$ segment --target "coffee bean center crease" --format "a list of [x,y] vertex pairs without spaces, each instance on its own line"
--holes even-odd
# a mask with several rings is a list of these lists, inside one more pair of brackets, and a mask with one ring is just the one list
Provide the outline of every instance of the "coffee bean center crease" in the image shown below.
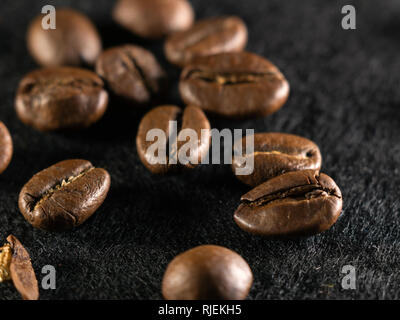
[[277,73],[271,72],[262,73],[246,72],[216,72],[197,70],[193,70],[187,74],[186,79],[198,79],[203,81],[208,82],[216,83],[224,85],[231,85],[251,83],[255,83],[263,81],[267,79],[275,79]]
[[254,207],[262,206],[273,205],[284,202],[292,202],[308,200],[321,197],[334,196],[340,199],[341,197],[336,194],[335,190],[329,189],[317,184],[306,184],[308,185],[303,185],[292,188],[271,194],[266,195],[260,198],[253,201],[247,200],[242,200],[242,202]]
[[81,178],[89,172],[95,169],[96,168],[92,167],[83,171],[77,175],[68,177],[68,178],[62,180],[60,183],[49,189],[39,198],[37,198],[35,202],[33,204],[33,209],[37,208],[39,206],[46,200],[51,197],[54,193],[58,191],[62,188]]

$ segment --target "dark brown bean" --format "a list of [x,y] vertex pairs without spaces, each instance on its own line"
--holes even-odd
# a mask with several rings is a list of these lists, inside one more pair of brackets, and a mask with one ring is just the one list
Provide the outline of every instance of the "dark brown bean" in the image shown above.
[[291,134],[279,133],[259,133],[254,135],[254,153],[246,154],[246,137],[239,141],[242,145],[242,154],[233,158],[232,168],[234,172],[244,165],[239,160],[243,157],[254,157],[254,171],[249,175],[236,175],[239,180],[251,186],[256,186],[267,180],[286,172],[304,170],[320,170],[321,166],[321,155],[318,146],[313,142],[305,138]]
[[148,104],[154,96],[160,93],[165,85],[166,74],[151,52],[143,48],[132,45],[126,45],[108,49],[102,53],[96,63],[96,72],[105,79],[112,91],[116,96],[136,105]]
[[[140,123],[136,140],[137,151],[142,162],[153,174],[165,174],[169,172],[175,172],[182,168],[193,168],[200,163],[202,158],[207,155],[211,141],[210,124],[207,118],[201,109],[191,106],[186,107],[183,113],[179,107],[171,105],[167,105],[157,107],[146,114],[143,118]],[[184,139],[184,129],[193,129],[196,133],[198,137],[198,144],[194,153],[196,156],[197,165],[191,161],[185,164],[180,164],[179,159],[177,164],[170,163],[170,159],[168,149],[170,144],[176,144],[176,154],[178,154],[182,147],[190,138]],[[158,163],[155,164],[151,163],[154,157],[152,152],[149,151],[149,147],[154,144],[154,140],[147,141],[146,137],[150,129],[161,129],[165,134],[167,140],[165,145],[166,151],[166,163],[162,164]],[[177,141],[170,141],[169,138],[171,133],[169,126],[169,121],[177,121]],[[202,129],[207,130],[206,136],[202,140]],[[190,161],[190,154],[186,160]]]
[[226,52],[231,52],[242,51],[245,47],[247,43],[247,28],[243,20],[238,17],[231,16],[229,17],[210,18],[199,21],[192,27],[188,30],[172,34],[166,41],[164,49],[167,59],[173,64],[181,66],[187,65],[197,57],[202,56],[206,56]]
[[114,8],[113,15],[115,21],[132,32],[144,38],[159,38],[166,35],[189,28],[192,24],[194,19],[194,13],[190,3],[186,0],[119,0]]
[[84,222],[100,207],[107,195],[110,185],[110,176],[104,169],[96,168],[88,161],[84,160],[67,160],[58,163],[34,175],[25,185],[22,189],[19,196],[19,208],[25,219],[35,227],[49,231],[60,231],[69,230],[80,225]]
[[265,116],[277,111],[287,100],[289,93],[289,85],[282,73],[269,61],[257,55],[247,52],[238,52],[234,53],[225,53],[198,58],[183,70],[179,86],[181,96],[185,103],[199,107],[207,111],[223,116],[234,118]]
[[11,160],[13,152],[13,145],[11,136],[7,128],[4,124],[4,123],[0,121],[0,174],[5,171],[5,170],[8,166]]
[[234,219],[240,228],[253,234],[276,237],[290,237],[314,235],[328,229],[335,223],[339,216],[342,208],[342,198],[341,191],[333,180],[328,176],[313,170],[289,172],[271,179],[255,188],[243,196],[240,204],[234,215]]
[[194,248],[183,253],[174,258],[168,266],[163,278],[162,287],[162,293],[165,299],[170,300],[240,300],[245,299],[249,292],[253,281],[253,276],[250,268],[246,261],[239,255],[233,251],[223,247],[212,245],[203,245]]
[[27,36],[28,48],[31,54],[38,64],[45,66],[57,66],[66,65],[77,66],[82,64],[93,65],[102,48],[100,37],[95,27],[89,19],[81,13],[71,9],[57,9],[56,14],[56,29],[50,29],[46,30],[42,26],[43,15],[37,16],[30,25]]
[[10,235],[7,239],[10,245],[12,252],[12,256],[10,264],[10,275],[12,280],[15,287],[21,295],[24,300],[39,300],[39,293],[38,284],[34,270],[32,266],[31,260],[29,254],[16,237]]
[[107,107],[108,101],[108,94],[104,89],[103,81],[94,73],[83,69],[68,67],[56,67],[52,68],[45,68],[34,71],[25,76],[20,83],[16,97],[15,106],[17,114],[22,122],[39,130],[45,131],[86,127],[99,120],[103,115]]

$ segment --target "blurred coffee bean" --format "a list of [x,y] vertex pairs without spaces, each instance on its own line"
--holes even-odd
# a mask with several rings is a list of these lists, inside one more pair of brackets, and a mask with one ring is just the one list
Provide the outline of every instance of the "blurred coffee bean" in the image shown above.
[[96,28],[86,15],[72,9],[57,9],[56,14],[56,29],[44,29],[42,26],[42,20],[44,16],[40,15],[35,18],[29,27],[27,35],[27,42],[29,51],[38,64],[45,66],[54,66],[69,65],[73,66],[86,65],[93,65],[102,49],[101,40]]
[[246,298],[252,285],[253,279],[252,271],[246,261],[239,255],[235,252],[224,247],[212,245],[202,245],[182,253],[173,259],[168,266],[163,278],[162,285],[162,293],[165,299],[170,300],[241,300]]
[[195,57],[211,55],[226,52],[242,51],[245,47],[247,43],[247,29],[243,20],[238,17],[231,16],[229,17],[210,18],[199,21],[188,30],[175,33],[167,38],[164,49],[167,59],[173,64],[180,66],[184,66],[191,63]]
[[5,170],[8,166],[11,160],[13,152],[13,145],[11,136],[7,128],[4,124],[4,123],[0,121],[0,174],[5,171]]
[[191,26],[194,19],[194,13],[190,3],[186,0],[119,0],[114,8],[113,15],[115,21],[133,33],[144,38],[158,38],[179,31],[185,30]]
[[166,74],[157,61],[154,55],[149,51],[138,46],[130,45],[125,45],[105,50],[100,56],[96,63],[96,71],[101,77],[105,79],[108,86],[116,96],[125,100],[132,104],[137,105],[147,104],[163,90],[166,85]]

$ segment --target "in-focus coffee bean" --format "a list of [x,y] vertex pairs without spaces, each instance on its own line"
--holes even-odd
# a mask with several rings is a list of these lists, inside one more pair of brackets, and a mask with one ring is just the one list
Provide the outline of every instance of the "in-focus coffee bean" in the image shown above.
[[0,121],[0,174],[5,171],[5,170],[8,166],[11,160],[13,152],[13,145],[11,136],[7,128],[4,124],[4,123]]
[[38,284],[35,273],[33,269],[29,254],[16,237],[10,235],[7,239],[8,242],[2,247],[0,247],[0,282],[11,280],[18,291],[24,300],[39,300],[39,293]]
[[40,15],[35,18],[28,29],[27,38],[28,48],[31,54],[38,64],[45,66],[54,66],[69,65],[73,66],[84,65],[93,65],[95,61],[102,49],[101,40],[97,30],[89,18],[81,13],[71,9],[56,9],[56,29],[44,29],[42,25],[42,20],[44,16]]
[[151,52],[138,46],[130,45],[124,45],[105,50],[100,56],[96,63],[96,71],[101,77],[105,79],[109,87],[116,96],[134,104],[148,104],[152,98],[161,92],[166,83],[166,74]]
[[254,157],[254,171],[249,175],[237,175],[237,178],[246,184],[252,186],[257,186],[269,179],[282,174],[286,172],[304,170],[320,170],[321,166],[321,155],[318,146],[313,142],[305,138],[291,134],[279,133],[259,133],[254,135],[254,152],[250,154],[246,154],[246,137],[239,141],[242,145],[242,154],[233,158],[232,166],[233,172],[245,165],[239,161],[242,157]]
[[235,252],[224,247],[212,245],[203,245],[194,248],[183,253],[174,258],[168,266],[163,278],[162,285],[162,293],[165,299],[170,300],[240,300],[245,299],[249,292],[253,281],[253,277],[251,269],[245,260]]
[[110,176],[106,170],[99,168],[95,168],[89,161],[83,160],[75,159],[60,162],[34,175],[25,185],[22,189],[19,196],[19,209],[27,221],[37,228],[49,231],[62,231],[69,230],[80,225],[84,222],[100,207],[107,195],[110,185]]
[[247,52],[232,52],[197,58],[182,71],[179,87],[181,96],[185,103],[199,107],[209,112],[228,117],[235,118],[265,116],[277,111],[287,100],[289,93],[289,85],[282,73],[269,61],[257,55]]
[[[146,114],[143,118],[140,123],[136,140],[137,151],[142,162],[148,170],[155,174],[164,174],[176,171],[183,168],[194,168],[208,153],[211,141],[210,123],[202,110],[196,107],[190,106],[186,107],[183,112],[179,107],[171,105],[166,105],[157,107]],[[161,130],[165,135],[166,141],[158,151],[164,150],[165,157],[159,154],[150,148],[154,143],[155,137],[148,137],[149,131],[153,129]],[[195,146],[192,151],[197,164],[190,160],[192,159],[191,155],[181,149],[187,142],[193,143]],[[185,129],[192,129],[196,134],[197,141],[191,141],[186,135]],[[176,121],[177,126],[175,139],[171,138],[171,130],[170,121]],[[182,152],[187,163],[183,164],[178,160]],[[155,157],[165,158],[164,164],[159,161],[155,161]],[[171,156],[173,152],[176,163],[172,163]]]
[[232,16],[227,17],[210,18],[199,21],[188,30],[172,34],[166,41],[164,49],[167,59],[173,64],[181,66],[187,65],[195,58],[201,56],[213,55],[218,53],[242,51],[245,47],[247,43],[247,28],[243,20],[238,17]]
[[90,71],[78,68],[68,67],[55,67],[51,68],[45,68],[34,71],[25,76],[20,83],[16,96],[15,107],[18,115],[22,122],[39,130],[45,131],[87,127],[101,118],[106,110],[108,102],[108,95],[104,88],[104,83],[96,74]]
[[119,0],[116,5],[113,11],[113,17],[116,22],[132,32],[144,38],[158,38],[179,31],[185,30],[192,25],[194,18],[194,12],[190,4],[187,0]]
[[335,182],[328,175],[312,170],[289,172],[275,177],[260,185],[241,197],[241,203],[234,215],[234,219],[240,228],[252,234],[275,237],[286,237],[307,236],[319,233],[328,229],[335,223],[339,216],[342,208],[342,194]]

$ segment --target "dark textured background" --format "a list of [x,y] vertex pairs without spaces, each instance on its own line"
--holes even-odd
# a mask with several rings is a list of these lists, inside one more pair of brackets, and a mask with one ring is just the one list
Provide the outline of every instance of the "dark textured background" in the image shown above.
[[[211,119],[213,126],[219,128],[255,128],[256,132],[279,131],[297,134],[312,139],[320,146],[323,157],[323,171],[333,177],[344,194],[344,209],[341,217],[332,229],[320,235],[296,241],[274,241],[249,235],[241,231],[233,221],[232,216],[241,196],[248,188],[235,179],[228,166],[206,166],[184,176],[156,177],[144,169],[136,153],[134,139],[142,112],[124,109],[112,104],[103,120],[87,130],[73,135],[37,132],[18,121],[12,105],[17,85],[23,75],[36,67],[27,52],[24,40],[28,21],[39,13],[43,5],[72,6],[88,14],[94,21],[102,34],[105,47],[125,43],[140,43],[155,52],[170,74],[172,83],[176,83],[180,71],[166,64],[162,54],[162,42],[145,42],[120,29],[111,21],[110,12],[114,1],[27,1],[1,0],[0,5],[0,119],[8,126],[14,141],[15,151],[11,165],[0,178],[0,242],[10,233],[18,237],[30,252],[39,282],[43,279],[39,270],[48,263],[57,268],[57,290],[41,291],[41,299],[161,299],[160,284],[166,265],[178,253],[201,244],[219,244],[235,250],[249,262],[256,278],[248,299],[321,299],[399,298],[400,226],[399,176],[400,154],[400,4],[399,0],[363,1],[277,0],[231,1],[200,0],[192,1],[198,18],[226,14],[237,14],[245,20],[249,29],[248,49],[269,58],[283,71],[291,85],[291,96],[287,104],[277,113],[267,118],[233,122],[219,119]],[[95,215],[78,229],[70,233],[53,234],[33,229],[23,218],[17,207],[18,194],[24,183],[35,173],[61,160],[75,157],[84,158],[109,171],[112,177],[112,186],[105,202]],[[357,31],[344,31],[341,27],[341,6],[352,2],[357,8]],[[357,290],[344,291],[341,287],[341,267],[347,264],[355,265],[357,272]],[[19,295],[10,284],[0,284],[0,299],[18,299]],[[175,85],[165,102],[181,104]]]

